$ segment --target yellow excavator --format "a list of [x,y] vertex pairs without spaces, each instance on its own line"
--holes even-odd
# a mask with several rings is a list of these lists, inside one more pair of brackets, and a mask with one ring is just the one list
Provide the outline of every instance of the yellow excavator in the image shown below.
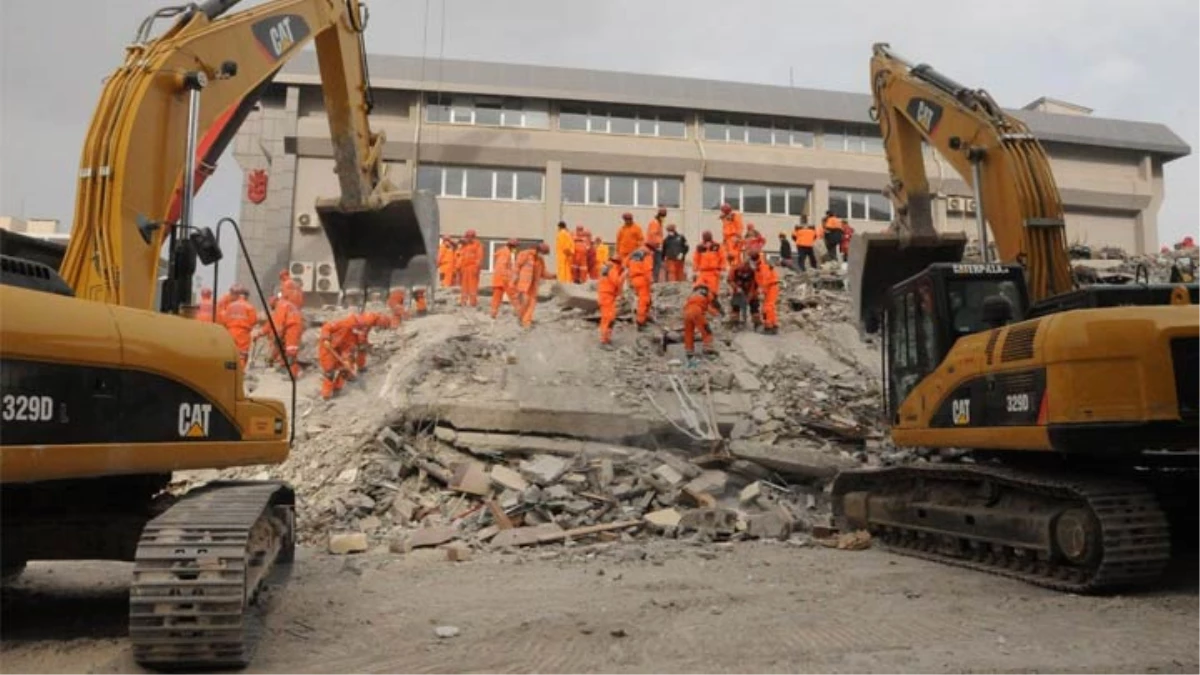
[[[881,335],[884,407],[894,443],[899,447],[971,449],[972,463],[915,465],[841,472],[832,485],[835,518],[843,528],[865,528],[889,548],[911,555],[1013,577],[1042,586],[1076,592],[1134,586],[1158,579],[1172,556],[1196,531],[1199,312],[1196,284],[1074,285],[1068,256],[1061,199],[1045,151],[1024,123],[1003,110],[985,91],[970,89],[925,65],[913,65],[884,44],[876,44],[871,63],[872,113],[881,128],[891,177],[888,191],[898,214],[887,232],[855,236],[849,253],[850,283],[862,331]],[[975,191],[981,262],[963,262],[966,237],[960,233],[939,234],[933,224],[931,194],[925,171],[924,143],[939,153]],[[989,259],[989,224],[998,260]]]
[[[17,575],[32,560],[132,560],[129,631],[134,656],[141,665],[162,669],[245,666],[253,656],[263,591],[283,581],[293,556],[295,496],[289,485],[271,481],[213,482],[179,496],[166,491],[174,471],[281,463],[290,448],[288,416],[282,403],[246,397],[235,343],[223,327],[186,318],[197,260],[207,265],[222,257],[211,229],[191,223],[192,197],[279,67],[311,41],[316,46],[342,196],[317,203],[344,284],[386,284],[394,274],[431,275],[420,262],[438,236],[432,198],[396,191],[382,172],[383,136],[369,127],[370,92],[362,37],[368,14],[357,0],[275,0],[232,14],[233,0],[210,0],[160,10],[143,22],[120,67],[107,79],[83,147],[73,233],[57,268],[43,248],[34,258],[0,254],[0,415],[0,560],[5,579]],[[150,38],[155,19],[174,20],[161,36]],[[164,243],[168,260],[164,283],[157,282]]]

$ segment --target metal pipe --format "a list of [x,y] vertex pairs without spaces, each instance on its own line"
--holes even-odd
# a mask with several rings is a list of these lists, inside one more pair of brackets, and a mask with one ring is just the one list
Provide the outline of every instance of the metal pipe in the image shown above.
[[990,262],[987,228],[984,215],[984,205],[981,184],[982,180],[981,167],[983,156],[972,158],[972,170],[975,205],[975,213],[982,259],[984,263]]
[[198,83],[198,86],[189,86],[188,116],[183,185],[182,206],[180,216],[179,226],[183,228],[184,234],[192,226],[193,212],[196,152],[200,106],[200,93],[203,83]]

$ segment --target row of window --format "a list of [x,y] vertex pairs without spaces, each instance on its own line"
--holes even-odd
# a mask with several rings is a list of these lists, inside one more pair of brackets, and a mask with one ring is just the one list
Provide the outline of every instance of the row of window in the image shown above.
[[[425,121],[436,123],[542,129],[550,129],[549,105],[546,100],[433,93],[426,96]],[[558,130],[674,138],[687,138],[687,123],[683,113],[657,112],[618,108],[563,104],[559,114]],[[705,140],[726,142],[815,148],[815,131],[809,125],[780,121],[765,123],[726,115],[704,115],[703,136]],[[883,154],[882,141],[877,131],[834,126],[824,129],[824,148],[840,151]]]
[[[441,197],[450,197],[518,201],[542,201],[544,197],[544,174],[538,171],[454,166],[423,165],[418,169],[417,187]],[[564,203],[595,205],[680,208],[682,204],[682,180],[675,178],[564,172],[562,178],[562,199]],[[743,213],[799,216],[808,213],[809,187],[703,181],[703,207],[715,211],[725,202]],[[830,189],[829,209],[843,219],[889,222],[894,214],[891,200],[875,192]]]

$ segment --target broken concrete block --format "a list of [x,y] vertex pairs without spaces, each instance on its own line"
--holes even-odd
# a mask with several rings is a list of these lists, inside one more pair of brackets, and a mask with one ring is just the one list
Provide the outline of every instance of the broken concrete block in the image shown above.
[[570,499],[574,496],[570,489],[565,486],[560,484],[556,484],[551,486],[543,491],[543,498],[549,500],[565,500]]
[[494,525],[490,525],[475,532],[474,537],[477,541],[485,542],[496,535],[502,529],[498,526]]
[[753,538],[768,539],[772,538],[784,541],[791,535],[793,522],[790,516],[781,507],[766,512],[747,516],[746,521],[747,526],[746,531],[747,536]]
[[559,534],[563,531],[561,527],[553,523],[546,523],[541,525],[515,528],[501,531],[492,538],[491,544],[498,547],[513,546],[524,546],[538,543],[540,538]]
[[771,418],[766,408],[760,406],[753,409],[751,413],[752,419],[760,424],[768,422]]
[[573,515],[579,515],[585,513],[591,509],[593,505],[593,503],[587,500],[570,500],[562,506],[564,510]]
[[715,496],[721,495],[725,490],[728,478],[725,472],[717,470],[706,470],[687,484],[684,488],[694,493],[706,493]]
[[472,556],[472,551],[469,545],[464,542],[456,541],[443,545],[441,548],[445,551],[447,560],[451,562],[460,562],[470,560]]
[[523,492],[529,487],[527,482],[517,471],[513,470],[506,466],[499,464],[492,466],[490,475],[491,481],[502,489],[514,490],[518,492]]
[[694,509],[684,513],[680,521],[679,526],[682,531],[696,531],[711,537],[730,536],[736,532],[739,519],[739,513],[731,509],[717,508]]
[[443,426],[437,426],[434,430],[434,436],[439,440],[447,443],[454,444],[457,434],[455,430],[449,427]]
[[457,491],[485,497],[490,491],[490,480],[482,464],[478,462],[462,462],[456,466],[449,488]]
[[614,468],[613,461],[608,458],[604,458],[599,461],[597,472],[597,483],[600,488],[604,488],[611,484],[614,479]]
[[554,294],[559,300],[562,307],[579,310],[586,313],[596,312],[599,308],[597,291],[587,285],[558,283],[554,288]]
[[666,464],[662,464],[654,470],[653,475],[655,477],[672,487],[679,485],[684,481],[684,477],[680,473],[670,466]]
[[523,476],[536,483],[543,486],[555,483],[567,470],[568,462],[561,458],[550,455],[539,455],[529,460],[521,461],[519,468]]
[[752,435],[754,430],[753,423],[746,419],[738,419],[734,424],[729,437],[734,440],[746,439]]
[[535,504],[541,502],[543,498],[542,490],[536,485],[532,485],[524,491],[521,501],[526,504]]
[[762,382],[750,371],[740,370],[734,373],[734,377],[738,386],[742,391],[751,392],[755,392],[762,389]]
[[645,514],[643,520],[652,525],[663,528],[672,528],[678,526],[682,518],[682,514],[674,508],[667,508]]
[[404,498],[395,498],[392,503],[390,509],[393,521],[401,525],[407,525],[411,520],[415,512],[418,507],[416,503]]
[[739,502],[742,504],[747,504],[755,502],[762,494],[762,484],[758,481],[754,481],[743,488],[739,494]]
[[387,447],[394,451],[399,451],[403,446],[403,438],[391,428],[384,426],[377,435],[378,440]]
[[409,533],[406,542],[409,549],[438,546],[459,537],[459,532],[454,526],[436,526],[416,530]]
[[568,473],[562,477],[561,482],[576,488],[583,486],[587,483],[587,478],[585,475],[578,473]]
[[344,470],[337,475],[334,482],[338,484],[348,485],[356,483],[358,473],[358,469],[353,467]]
[[328,551],[332,554],[336,554],[341,555],[366,551],[369,546],[366,534],[362,532],[356,532],[352,533],[338,533],[330,534],[328,541]]
[[859,466],[858,462],[813,448],[795,444],[775,445],[765,445],[744,441],[735,441],[730,444],[730,451],[737,458],[752,461],[786,476],[801,476],[809,478],[831,478],[841,469],[855,468]]
[[512,490],[505,490],[497,500],[499,506],[505,510],[508,510],[514,508],[520,504],[522,499],[522,493]]
[[382,524],[380,519],[375,516],[369,516],[359,520],[359,529],[365,532],[372,532],[378,529]]
[[660,450],[653,453],[653,457],[660,462],[668,465],[684,477],[685,481],[696,477],[701,474],[702,469],[683,457],[672,452]]

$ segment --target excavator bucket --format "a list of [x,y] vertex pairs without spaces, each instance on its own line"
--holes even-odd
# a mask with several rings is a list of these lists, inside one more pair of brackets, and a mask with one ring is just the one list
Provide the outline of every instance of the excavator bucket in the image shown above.
[[879,328],[879,322],[890,287],[920,272],[934,262],[961,262],[967,241],[966,235],[961,233],[947,233],[921,236],[903,235],[891,232],[857,234],[851,239],[848,260],[848,276],[852,300],[852,310],[858,319],[860,333],[875,333]]
[[379,206],[371,208],[344,209],[336,199],[319,200],[316,206],[317,213],[332,250],[339,280],[344,293],[368,295],[370,290],[380,290],[385,296],[394,282],[409,286],[431,286],[436,276],[436,261],[430,253],[436,251],[439,237],[438,211],[435,197],[431,193],[419,191],[412,193],[387,193]]

